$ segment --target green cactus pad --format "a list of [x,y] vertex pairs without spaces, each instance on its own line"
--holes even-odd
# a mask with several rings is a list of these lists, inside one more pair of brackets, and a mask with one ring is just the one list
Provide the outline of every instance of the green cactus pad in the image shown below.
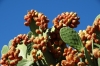
[[96,21],[99,17],[100,19],[100,14],[96,16],[98,17],[95,18]]
[[89,56],[88,52],[86,48],[84,48],[85,54],[86,59],[87,57],[87,61],[88,61],[90,66],[95,66],[92,61],[90,55]]
[[[30,55],[30,51],[31,53],[33,43],[31,41],[31,43],[26,45],[27,47],[27,54]],[[33,35],[34,34],[30,31],[31,32],[27,32],[29,33],[27,34],[30,39]]]
[[30,39],[33,34],[30,30],[27,34]]
[[100,50],[100,45],[96,43],[94,43],[94,46],[98,47]]
[[6,54],[9,50],[8,46],[6,45],[5,45],[2,47],[1,54]]
[[100,13],[99,16],[98,14],[94,20],[93,24],[94,26],[94,23],[99,17],[100,19]]
[[60,29],[60,36],[63,41],[71,46],[79,51],[80,51],[80,50],[83,46],[79,36],[77,32],[71,28],[67,27],[64,27]]
[[22,45],[18,44],[16,49],[19,49],[20,51],[19,56],[22,56],[24,60],[25,58],[26,60],[26,52],[27,48],[25,44],[20,44]]
[[13,39],[11,39],[8,44],[8,47],[10,47],[12,43]]
[[36,26],[35,22],[36,23],[32,18],[32,23],[31,21],[29,28],[30,26],[30,30],[33,34],[33,35],[37,36],[38,35],[35,31],[36,29],[40,29],[38,28],[40,27]]
[[[99,39],[100,39],[100,31],[96,30],[95,32],[96,34],[96,38]],[[93,24],[94,26],[95,21],[98,19],[100,19],[100,13],[99,16],[98,14],[94,20]]]
[[31,43],[27,45],[27,54],[30,55],[30,51],[31,53],[33,43]]
[[100,58],[98,58],[98,66],[100,66]]

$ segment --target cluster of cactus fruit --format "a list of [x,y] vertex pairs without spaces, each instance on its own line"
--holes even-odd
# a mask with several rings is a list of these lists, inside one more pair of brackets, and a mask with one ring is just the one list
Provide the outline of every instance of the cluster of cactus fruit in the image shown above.
[[15,37],[9,41],[8,45],[5,45],[2,47],[1,54],[2,55],[0,61],[1,66],[100,66],[100,15],[98,15],[94,21],[92,26],[87,26],[86,30],[81,30],[78,32],[77,32],[73,29],[76,28],[80,23],[79,19],[80,19],[75,12],[66,12],[62,13],[55,18],[54,18],[52,22],[53,22],[53,26],[50,28],[48,27],[49,19],[42,13],[40,13],[35,10],[30,10],[24,17],[25,20],[24,25],[29,27],[30,29],[31,30],[27,33],[29,34],[20,34],[16,37]]

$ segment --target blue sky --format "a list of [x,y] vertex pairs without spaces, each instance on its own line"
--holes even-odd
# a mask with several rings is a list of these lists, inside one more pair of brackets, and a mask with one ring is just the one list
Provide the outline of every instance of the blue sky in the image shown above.
[[27,14],[27,11],[33,9],[43,13],[48,17],[50,21],[49,26],[50,27],[52,26],[52,22],[53,18],[55,18],[57,15],[62,13],[63,12],[70,12],[72,11],[77,13],[80,18],[80,22],[81,22],[79,26],[75,29],[77,31],[81,29],[83,30],[84,29],[88,26],[86,25],[92,25],[93,22],[95,18],[99,13],[100,15],[100,0],[0,0],[0,50],[1,50],[3,45],[6,44],[8,44],[9,40],[12,39],[19,34],[27,34],[29,32],[29,28],[25,26],[24,25],[24,15]]

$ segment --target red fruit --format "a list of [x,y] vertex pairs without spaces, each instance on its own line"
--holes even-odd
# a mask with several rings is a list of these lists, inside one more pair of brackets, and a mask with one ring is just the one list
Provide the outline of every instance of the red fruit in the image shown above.
[[31,40],[28,40],[27,42],[28,44],[31,43]]
[[8,51],[8,55],[13,55],[14,53],[14,51],[10,50]]
[[9,57],[8,56],[8,54],[2,54],[2,55],[1,59]]
[[0,64],[5,64],[5,61],[1,59],[0,62]]
[[95,43],[100,44],[100,40],[99,39],[95,39],[94,43],[95,41]]
[[64,21],[60,20],[59,25],[61,28],[63,26],[63,22]]
[[74,62],[78,63],[80,60],[78,56],[74,56],[74,59],[73,57]]
[[92,36],[90,34],[89,36],[88,34],[87,39],[90,40]]
[[31,18],[28,18],[27,21],[29,23],[31,23]]
[[23,39],[27,41],[28,40],[28,36],[24,36],[26,37]]
[[63,23],[66,24],[67,24],[68,18],[64,18],[66,19],[63,19]]
[[66,56],[68,54],[64,53],[63,52],[63,56]]
[[92,38],[95,39],[96,39],[96,33],[92,33]]
[[86,66],[84,62],[78,62],[78,64],[76,65],[81,66]]
[[26,14],[24,17],[24,21],[25,19],[27,22],[28,16]]
[[36,58],[34,58],[34,62],[38,61],[38,59]]
[[14,60],[14,56],[12,55],[10,55],[9,54],[8,59],[13,60]]
[[37,59],[42,60],[42,57],[40,56],[37,57],[39,58]]
[[8,63],[12,66],[17,64],[16,63],[14,60],[13,60]]
[[16,43],[16,41],[17,37],[14,37],[13,42]]
[[64,51],[64,53],[67,53],[68,52],[68,48],[65,48]]
[[61,49],[61,47],[57,47],[57,50],[60,51]]
[[77,20],[72,20],[72,23],[75,24],[77,23]]
[[72,49],[71,54],[73,54],[77,53],[77,50],[73,50]]
[[17,36],[19,39],[22,39],[22,36],[24,35],[20,34]]
[[93,48],[93,54],[95,58],[99,58],[98,57],[97,53],[100,51],[99,48],[95,48],[94,50]]
[[60,66],[60,63],[57,63],[56,66]]
[[93,33],[95,32],[95,28],[93,26],[90,31]]
[[53,23],[55,27],[59,25],[59,22],[54,21],[56,22]]
[[80,58],[84,58],[85,57],[84,53],[78,53],[78,57]]
[[88,64],[89,64],[88,60],[86,59],[85,58],[85,63]]
[[46,45],[45,41],[41,41],[40,45],[41,43],[41,46],[45,46]]
[[28,18],[32,18],[32,14],[27,14]]
[[23,40],[23,42],[26,46],[27,43],[27,40]]
[[26,35],[27,34],[23,34],[22,36],[22,40],[25,39]]
[[47,18],[47,16],[46,18],[43,14],[40,18],[42,20],[48,19]]
[[98,23],[100,26],[100,19],[98,19]]
[[45,29],[48,28],[48,24],[47,23],[43,23],[45,24],[43,25]]
[[36,25],[39,26],[41,25],[41,22],[36,22]]
[[62,53],[63,52],[59,51],[56,53],[60,56]]
[[55,66],[52,64],[50,64],[50,66]]
[[64,57],[67,59],[65,60],[69,61],[70,60],[68,55]]
[[37,52],[38,51],[34,49],[33,51],[32,49],[32,54],[36,54]]
[[100,25],[98,25],[98,29],[100,32]]
[[89,30],[90,30],[92,26],[88,25],[87,28]]
[[85,45],[85,47],[89,50],[93,49],[92,48],[92,42],[91,41],[87,41]]
[[88,32],[88,34],[92,35],[90,34],[94,33],[91,31],[91,28]]
[[39,39],[42,41],[43,39],[44,41],[44,36],[41,36]]
[[74,28],[77,27],[73,24],[70,24],[69,26],[70,28]]
[[43,46],[42,49],[43,52],[47,51],[46,50],[46,46]]
[[39,49],[36,43],[35,45],[34,43],[33,48],[35,49]]
[[70,52],[74,49],[72,47],[68,47],[68,51]]
[[67,59],[66,57],[67,61],[72,61],[74,57],[71,53],[70,55],[69,53],[68,57]]
[[38,44],[42,43],[41,42],[41,41],[38,37],[36,40],[37,45]]
[[28,22],[24,22],[25,27],[26,26],[29,26],[31,24]]
[[30,39],[31,42],[35,39],[33,35],[32,36]]
[[42,24],[39,26],[41,30],[44,30],[44,26]]
[[40,17],[43,16],[43,13],[38,13],[38,18],[42,18]]
[[38,44],[37,46],[40,50],[43,46],[40,45],[42,44]]
[[81,38],[82,42],[83,41],[87,38],[83,35],[79,37]]
[[18,49],[16,49],[16,53],[20,54],[18,53],[20,53],[20,50]]
[[35,32],[38,34],[41,34],[42,32],[38,29],[37,28]]
[[16,38],[16,43],[20,44],[18,43],[20,43],[20,39],[18,38]]
[[61,63],[62,66],[64,66],[64,64],[68,61],[66,60],[62,60]]
[[18,58],[18,53],[16,51],[14,54],[15,59],[16,58]]
[[100,58],[100,49],[97,53],[98,58]]
[[9,60],[6,60],[5,62],[6,66],[9,66]]

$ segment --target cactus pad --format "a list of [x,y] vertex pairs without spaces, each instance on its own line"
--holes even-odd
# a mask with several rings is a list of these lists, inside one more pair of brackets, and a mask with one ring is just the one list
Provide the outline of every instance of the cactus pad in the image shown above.
[[7,45],[5,45],[2,47],[1,54],[6,54],[7,53],[9,49]]
[[100,14],[98,15],[97,16],[94,21],[98,19],[99,17],[100,19]]
[[79,36],[77,32],[71,28],[67,27],[64,27],[60,29],[60,36],[63,41],[71,46],[79,51],[80,51],[80,50],[82,47],[82,43]]

